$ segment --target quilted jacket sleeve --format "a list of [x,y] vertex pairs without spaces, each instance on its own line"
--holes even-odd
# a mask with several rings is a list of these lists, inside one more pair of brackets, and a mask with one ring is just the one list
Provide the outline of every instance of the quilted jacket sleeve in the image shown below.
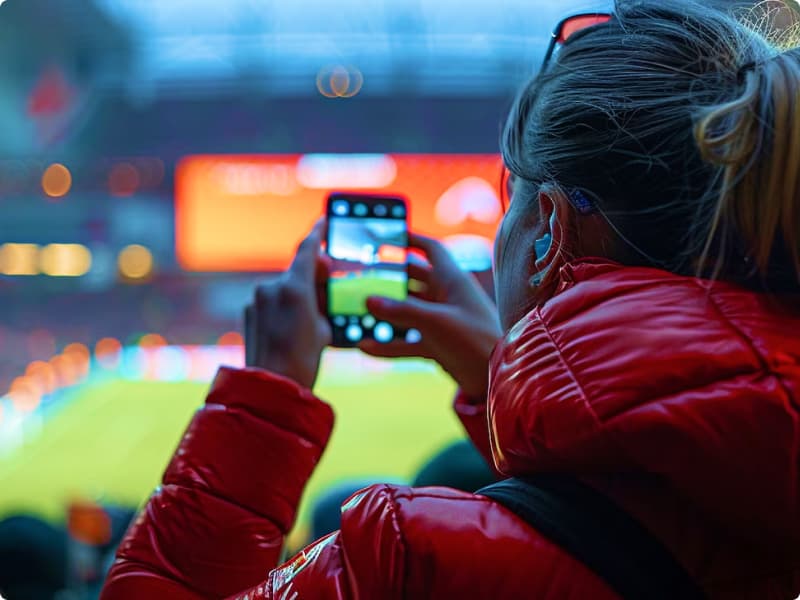
[[333,414],[330,407],[290,380],[255,369],[236,370],[224,368],[218,373],[205,404],[192,420],[163,477],[162,485],[156,490],[125,537],[101,595],[102,600],[137,598],[222,598],[259,584],[278,563],[284,537],[294,522],[296,510],[305,485],[327,444],[333,425]]
[[490,466],[496,469],[492,453],[487,414],[487,404],[485,398],[478,399],[470,397],[459,390],[454,401],[454,410],[461,422],[470,439]]

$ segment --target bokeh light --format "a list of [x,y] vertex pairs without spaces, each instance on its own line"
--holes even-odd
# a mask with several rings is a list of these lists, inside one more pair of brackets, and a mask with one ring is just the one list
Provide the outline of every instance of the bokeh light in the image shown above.
[[68,168],[62,164],[58,163],[54,163],[47,168],[43,174],[41,182],[42,188],[45,194],[52,198],[60,198],[68,194],[72,186],[72,176]]
[[191,358],[188,352],[182,348],[178,347],[164,347],[157,350],[154,358],[155,364],[155,379],[162,381],[183,381],[187,379],[191,371]]
[[15,379],[12,383],[8,394],[15,409],[20,412],[26,413],[34,411],[39,405],[41,401],[41,394],[37,386],[30,378],[22,376]]
[[58,379],[54,369],[51,364],[43,361],[34,361],[28,365],[25,375],[30,378],[37,381],[41,387],[43,395],[51,394],[57,389]]
[[30,276],[39,274],[39,247],[35,244],[7,243],[0,246],[0,273],[13,276]]
[[130,380],[140,380],[146,372],[147,366],[147,354],[144,349],[137,347],[127,347],[123,349],[123,355],[120,373],[121,377]]
[[189,349],[189,355],[190,371],[188,377],[189,380],[196,381],[202,381],[205,374],[205,366],[206,361],[203,347],[193,347]]
[[154,264],[154,260],[150,250],[140,245],[135,244],[128,246],[121,251],[118,257],[118,265],[119,273],[125,278],[131,280],[139,280],[148,278],[153,272]]
[[75,360],[75,355],[61,354],[52,358],[49,363],[53,368],[58,380],[59,387],[68,387],[77,383],[80,377],[80,362]]
[[114,338],[104,338],[98,341],[95,346],[95,357],[98,363],[101,367],[109,370],[118,368],[121,360],[122,346],[121,342]]
[[76,383],[88,376],[91,364],[91,354],[89,349],[86,345],[78,343],[72,343],[64,348],[62,355],[74,363],[77,373]]
[[344,67],[338,66],[333,69],[333,70],[329,78],[329,83],[332,93],[338,97],[342,97],[348,93],[350,85],[350,74]]
[[218,340],[217,344],[220,346],[244,346],[244,339],[242,335],[238,332],[234,331],[229,331],[222,335]]
[[20,387],[24,387],[31,391],[35,397],[40,398],[47,392],[43,381],[41,381],[37,378],[26,374],[16,379],[12,384],[11,388]]
[[111,194],[118,197],[129,197],[136,193],[141,184],[141,177],[137,168],[133,164],[126,162],[115,164],[110,173],[108,183]]
[[356,95],[361,91],[364,81],[364,77],[360,70],[354,67],[348,67],[341,65],[336,65],[331,67],[325,67],[320,70],[317,76],[316,83],[318,91],[324,96],[328,98],[350,98]]
[[154,348],[163,347],[168,345],[166,340],[161,334],[154,333],[143,335],[139,341],[139,346],[142,348]]
[[82,360],[89,360],[91,355],[89,350],[87,346],[83,344],[79,343],[71,343],[65,347],[62,353],[65,355],[75,355]]
[[49,276],[72,277],[79,277],[88,273],[92,265],[92,253],[86,246],[79,244],[50,244],[42,249],[39,256],[39,263],[41,272]]

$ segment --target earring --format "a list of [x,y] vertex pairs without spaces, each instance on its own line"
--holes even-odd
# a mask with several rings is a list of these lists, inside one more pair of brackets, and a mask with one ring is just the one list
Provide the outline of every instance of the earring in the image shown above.
[[[550,251],[553,241],[552,233],[548,232],[534,242],[534,250],[537,263],[544,260]],[[538,287],[542,282],[550,266],[546,266],[529,280],[530,286]],[[550,218],[550,227],[551,231],[555,231],[556,221],[556,214],[554,210]]]
[[[535,240],[534,247],[537,263],[540,261],[545,259],[552,245],[552,235],[549,233],[545,233],[542,238]],[[529,284],[534,287],[538,287],[542,282],[547,272],[547,266],[529,279]]]

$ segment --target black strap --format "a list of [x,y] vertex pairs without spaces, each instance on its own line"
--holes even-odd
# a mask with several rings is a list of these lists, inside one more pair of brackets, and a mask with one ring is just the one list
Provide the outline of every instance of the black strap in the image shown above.
[[701,589],[662,544],[639,523],[607,498],[571,476],[549,474],[526,478],[516,478],[502,481],[479,490],[477,494],[487,496],[510,510],[551,541],[555,543],[598,575],[625,600],[702,600],[706,597]]

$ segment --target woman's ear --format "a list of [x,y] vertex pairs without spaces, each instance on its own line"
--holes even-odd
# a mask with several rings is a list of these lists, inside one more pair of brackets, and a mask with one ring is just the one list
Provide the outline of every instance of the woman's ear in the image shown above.
[[539,212],[542,228],[541,235],[534,241],[535,269],[540,272],[548,268],[562,251],[566,242],[567,226],[572,216],[572,208],[566,196],[559,190],[553,188],[549,189],[542,188],[538,195]]

